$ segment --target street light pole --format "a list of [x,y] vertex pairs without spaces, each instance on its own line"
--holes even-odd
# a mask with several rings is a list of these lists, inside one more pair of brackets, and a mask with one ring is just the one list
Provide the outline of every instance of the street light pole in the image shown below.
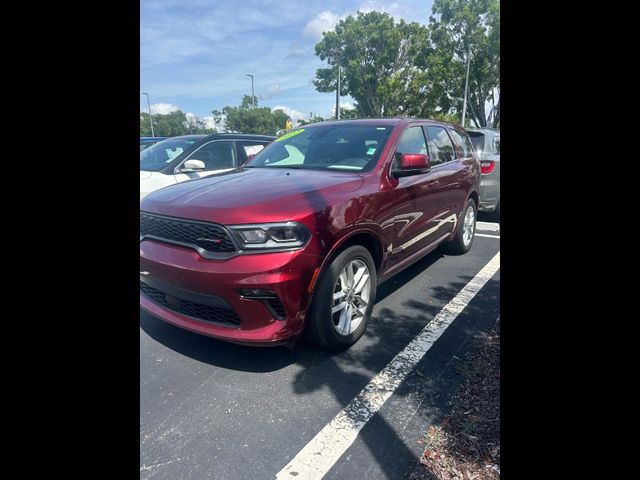
[[245,75],[251,77],[252,99],[252,105],[254,109],[255,107],[255,103],[254,84],[254,76],[251,74],[247,74]]
[[467,63],[466,74],[465,83],[464,98],[463,103],[462,122],[462,126],[464,129],[465,125],[466,111],[467,98],[468,84],[469,75],[470,55],[470,50],[468,50],[467,59]]
[[153,124],[151,111],[150,106],[149,94],[145,92],[142,92],[143,95],[146,95],[147,99],[149,115],[151,129],[152,137],[155,137]]
[[336,100],[336,120],[340,120],[340,66],[338,63],[337,70],[337,81]]

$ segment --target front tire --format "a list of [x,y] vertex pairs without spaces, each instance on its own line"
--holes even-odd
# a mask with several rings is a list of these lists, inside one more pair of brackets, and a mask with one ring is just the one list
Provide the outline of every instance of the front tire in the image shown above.
[[459,255],[468,252],[474,240],[475,236],[477,213],[477,208],[473,199],[468,199],[460,217],[453,240],[445,245],[448,253]]
[[368,250],[360,245],[356,245],[347,248],[334,258],[319,280],[310,310],[306,332],[309,339],[320,346],[334,350],[346,349],[355,343],[365,332],[374,305],[377,286],[377,276],[374,262]]

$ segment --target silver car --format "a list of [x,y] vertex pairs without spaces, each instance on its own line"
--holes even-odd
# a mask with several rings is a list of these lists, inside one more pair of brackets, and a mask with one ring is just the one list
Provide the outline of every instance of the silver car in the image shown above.
[[477,155],[481,162],[480,198],[479,211],[494,212],[495,216],[499,218],[500,212],[500,131],[486,128],[468,128],[467,132],[472,142]]

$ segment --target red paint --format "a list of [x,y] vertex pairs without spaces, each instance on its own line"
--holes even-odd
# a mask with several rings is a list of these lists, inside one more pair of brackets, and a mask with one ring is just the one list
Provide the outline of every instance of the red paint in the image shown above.
[[422,154],[406,154],[401,156],[401,167],[403,170],[418,169],[426,169],[430,167],[430,162],[427,156]]
[[494,170],[496,163],[495,161],[491,160],[485,160],[481,161],[481,174],[490,174]]
[[[317,272],[323,272],[331,255],[355,235],[364,235],[377,245],[380,253],[378,276],[382,281],[418,260],[444,240],[449,239],[466,199],[478,192],[479,166],[474,157],[460,158],[448,164],[433,166],[428,173],[396,178],[391,173],[396,143],[401,132],[410,125],[438,124],[450,129],[451,125],[425,120],[403,119],[358,120],[365,124],[394,126],[376,167],[367,173],[284,169],[244,168],[194,181],[181,183],[152,193],[141,202],[141,210],[158,214],[230,225],[294,220],[304,224],[313,235],[305,248],[291,252],[242,255],[223,261],[203,259],[195,250],[145,239],[140,244],[140,271],[149,271],[151,276],[185,290],[223,297],[241,319],[240,329],[218,326],[194,320],[159,306],[140,294],[140,305],[157,317],[191,331],[238,343],[272,345],[283,343],[301,335],[313,292]],[[275,320],[260,301],[239,298],[238,288],[270,288],[278,294],[288,314],[284,320]],[[425,161],[414,155],[405,155],[409,162]],[[306,128],[322,128],[325,123]]]

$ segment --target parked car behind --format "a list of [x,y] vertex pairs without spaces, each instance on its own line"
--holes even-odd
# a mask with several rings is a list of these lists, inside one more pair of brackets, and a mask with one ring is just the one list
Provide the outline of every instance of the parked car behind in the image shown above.
[[140,151],[141,151],[153,145],[158,142],[167,138],[169,137],[140,137]]
[[406,268],[443,243],[454,254],[466,253],[473,243],[479,192],[479,165],[466,132],[457,126],[427,120],[409,119],[370,119],[319,123],[299,128],[278,138],[244,166],[210,177],[174,185],[149,194],[140,204],[140,306],[162,320],[194,332],[237,343],[255,345],[276,345],[296,340],[304,331],[313,342],[330,349],[343,349],[355,343],[365,331],[375,302],[377,285]]
[[140,152],[140,199],[151,192],[169,185],[214,174],[233,169],[241,165],[272,141],[276,137],[270,136],[243,134],[214,134],[212,135],[189,135],[173,137],[158,143]]
[[480,194],[480,198],[479,211],[494,212],[496,218],[499,219],[500,213],[500,131],[492,129],[477,129],[469,128],[467,131],[476,151],[481,163]]

